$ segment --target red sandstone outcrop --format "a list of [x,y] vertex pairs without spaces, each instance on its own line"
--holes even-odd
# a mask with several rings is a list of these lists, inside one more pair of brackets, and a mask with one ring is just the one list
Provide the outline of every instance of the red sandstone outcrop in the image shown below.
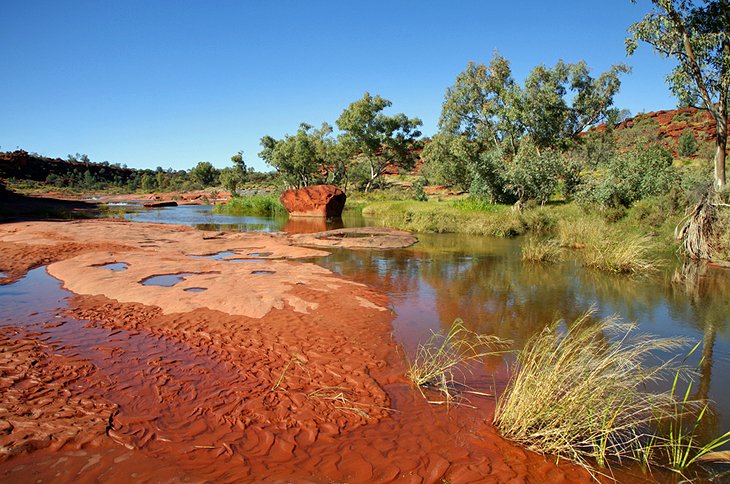
[[346,200],[346,194],[340,189],[333,185],[317,185],[296,189],[291,189],[286,191],[281,195],[280,200],[291,216],[308,217],[340,217],[342,213]]

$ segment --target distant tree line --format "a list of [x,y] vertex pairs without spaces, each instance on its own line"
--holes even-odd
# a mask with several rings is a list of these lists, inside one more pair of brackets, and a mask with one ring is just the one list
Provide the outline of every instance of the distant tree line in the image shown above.
[[65,160],[49,158],[19,150],[13,153],[0,153],[0,178],[38,181],[57,188],[87,191],[100,191],[112,189],[129,192],[184,191],[222,186],[227,189],[233,191],[246,182],[270,182],[273,174],[257,172],[251,168],[246,168],[242,151],[232,157],[233,166],[218,170],[210,162],[199,162],[193,169],[185,170],[164,169],[160,166],[155,169],[134,169],[118,163],[94,162],[85,154],[68,155]]

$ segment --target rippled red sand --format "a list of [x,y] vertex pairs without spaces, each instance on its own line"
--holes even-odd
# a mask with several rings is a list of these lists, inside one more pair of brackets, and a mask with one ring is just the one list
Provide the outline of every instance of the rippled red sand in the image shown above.
[[[262,318],[199,307],[183,312],[165,310],[165,302],[144,305],[134,301],[120,302],[104,294],[131,294],[122,288],[135,281],[122,278],[70,299],[66,310],[41,327],[26,332],[23,321],[5,325],[0,343],[0,404],[0,476],[7,481],[147,481],[441,482],[588,482],[592,478],[581,468],[521,449],[500,438],[490,424],[494,400],[476,396],[470,399],[475,408],[430,406],[404,379],[404,355],[391,338],[391,312],[382,310],[388,298],[365,286],[352,284],[298,262],[289,262],[321,284],[272,285],[284,304],[273,304]],[[46,239],[36,243],[50,260],[76,260],[89,266],[98,257],[128,253],[135,237],[172,240],[166,247],[132,248],[156,254],[156,259],[210,243],[211,253],[249,240],[242,236],[206,239],[183,229],[145,225],[84,222],[90,225],[40,224],[0,228],[0,241],[7,254],[32,245],[26,235],[43,232]],[[265,250],[287,257],[286,243],[258,238]],[[66,251],[62,245],[77,242],[83,249]],[[108,232],[122,225],[127,233],[120,237]],[[306,301],[298,310],[286,301]],[[246,285],[245,277],[228,282]],[[110,244],[124,244],[123,251]]]

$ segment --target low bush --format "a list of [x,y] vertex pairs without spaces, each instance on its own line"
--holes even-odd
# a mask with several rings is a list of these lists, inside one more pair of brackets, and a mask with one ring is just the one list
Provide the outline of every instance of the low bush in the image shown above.
[[637,200],[666,193],[679,185],[679,175],[672,165],[672,156],[667,150],[657,145],[654,145],[616,156],[609,161],[607,165],[596,170],[586,176],[585,181],[577,195],[578,201],[585,204],[608,208],[621,206],[629,207]]

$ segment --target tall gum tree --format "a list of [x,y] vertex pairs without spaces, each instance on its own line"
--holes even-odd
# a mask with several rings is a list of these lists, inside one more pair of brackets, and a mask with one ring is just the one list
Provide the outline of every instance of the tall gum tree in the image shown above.
[[423,124],[419,118],[408,118],[403,112],[390,117],[382,113],[384,109],[391,106],[392,102],[377,95],[373,96],[366,92],[361,99],[350,104],[337,119],[336,124],[341,131],[340,142],[354,153],[358,153],[366,162],[370,174],[364,190],[369,191],[373,184],[384,172],[389,165],[407,169],[412,168],[415,162],[413,147],[421,133],[417,128]]
[[703,1],[701,5],[685,0],[652,0],[655,9],[638,22],[629,27],[630,37],[626,39],[627,54],[631,55],[637,48],[640,41],[648,43],[659,55],[676,60],[677,64],[668,77],[667,81],[673,93],[678,97],[680,104],[706,109],[712,116],[716,124],[716,149],[714,161],[714,187],[718,192],[726,188],[726,172],[725,167],[728,136],[728,97],[730,86],[730,6],[728,0]]
[[559,146],[575,138],[588,127],[605,120],[613,105],[613,98],[620,88],[620,75],[630,72],[627,67],[619,63],[597,77],[592,77],[586,63],[582,61],[572,64],[560,61],[553,67],[537,66],[528,74],[523,87],[513,79],[509,62],[496,52],[488,65],[470,62],[464,71],[458,75],[455,84],[446,90],[439,124],[440,132],[455,136],[466,136],[469,140],[485,142],[512,155],[517,153],[521,139],[528,135],[539,149]]

